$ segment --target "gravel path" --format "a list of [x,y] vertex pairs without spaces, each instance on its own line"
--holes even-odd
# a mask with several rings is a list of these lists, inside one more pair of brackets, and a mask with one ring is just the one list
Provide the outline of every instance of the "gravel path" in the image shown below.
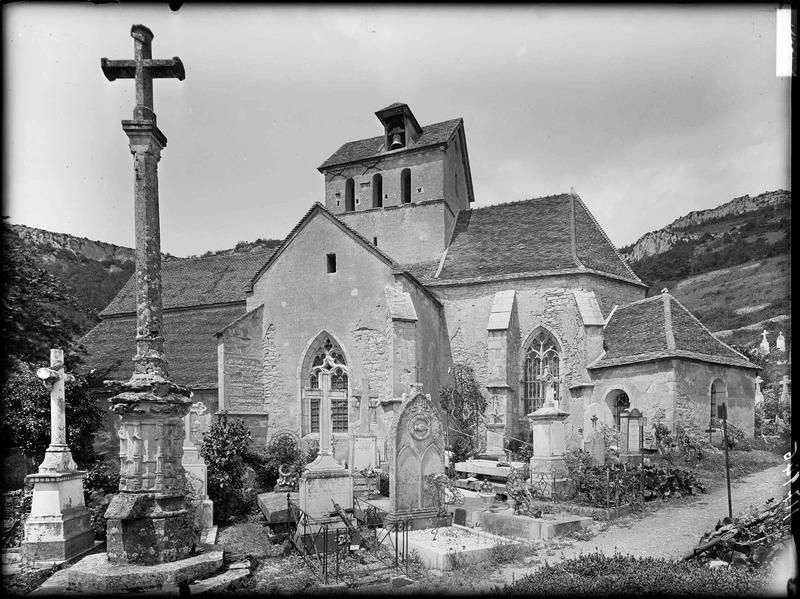
[[[713,528],[719,519],[727,515],[728,510],[726,486],[721,487],[702,496],[696,501],[674,506],[668,506],[642,517],[627,517],[613,523],[610,527],[588,540],[570,542],[564,547],[557,539],[548,552],[547,561],[551,563],[597,550],[612,556],[615,551],[640,557],[649,556],[659,558],[678,559],[691,552],[704,532]],[[760,506],[770,497],[782,498],[787,487],[781,485],[787,480],[783,464],[751,474],[731,483],[732,506],[734,515],[751,505]],[[528,567],[505,567],[501,574],[508,583],[532,571],[536,566]]]

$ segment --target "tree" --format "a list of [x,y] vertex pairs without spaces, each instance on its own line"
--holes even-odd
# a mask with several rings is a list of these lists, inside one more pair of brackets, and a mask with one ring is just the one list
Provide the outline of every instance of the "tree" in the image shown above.
[[453,380],[452,384],[442,386],[440,390],[440,403],[447,416],[447,425],[449,440],[449,445],[454,454],[453,459],[457,461],[480,453],[483,440],[480,434],[480,429],[483,422],[487,402],[475,378],[474,370],[466,364],[454,364],[450,370]]
[[[40,463],[50,442],[51,413],[50,408],[50,393],[40,379],[36,376],[34,366],[13,358],[2,388],[3,417],[0,421],[0,431],[4,450],[14,447],[21,447],[26,455]],[[103,411],[89,393],[89,386],[85,377],[76,376],[75,381],[65,385],[67,440],[75,460],[80,467],[89,467],[95,458],[92,445],[94,432],[102,425]]]
[[2,266],[3,283],[2,304],[2,320],[0,331],[4,361],[3,368],[4,374],[12,364],[11,357],[30,363],[41,363],[46,360],[51,348],[64,348],[66,364],[71,365],[80,360],[81,348],[74,340],[80,330],[80,324],[74,314],[88,311],[57,277],[38,266],[8,223],[7,217],[3,217],[2,226],[3,261]]

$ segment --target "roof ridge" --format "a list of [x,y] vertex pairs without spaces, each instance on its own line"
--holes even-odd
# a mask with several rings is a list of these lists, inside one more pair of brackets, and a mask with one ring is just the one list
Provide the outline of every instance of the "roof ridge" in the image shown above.
[[672,316],[668,293],[662,293],[664,320],[665,336],[668,351],[676,351],[676,344],[672,324]]
[[577,235],[576,229],[575,206],[575,194],[571,193],[569,194],[570,212],[570,249],[572,257],[579,269],[585,269],[586,267],[579,258],[577,254],[577,243],[576,239]]
[[690,316],[708,335],[725,348],[728,349],[741,357],[749,363],[753,364],[750,359],[719,339],[696,317],[676,298],[667,292],[663,293],[666,295],[672,300]]
[[642,283],[643,282],[636,274],[622,257],[616,247],[607,235],[585,203],[579,195],[575,193],[574,198],[580,202],[590,219],[595,225],[614,252],[617,257],[624,266],[627,271],[631,274],[635,281]]
[[229,259],[233,257],[248,257],[258,253],[264,253],[270,251],[274,251],[275,248],[260,248],[244,252],[236,252],[216,254],[205,256],[175,257],[166,261],[162,261],[162,265],[172,263],[181,263],[222,258]]
[[481,206],[477,206],[469,209],[470,212],[478,211],[501,206],[513,205],[531,202],[544,199],[559,198],[570,195],[567,193],[562,193],[560,194],[553,194],[545,196],[540,196],[522,199],[523,200],[515,200],[507,202],[501,202],[494,204],[489,204]]

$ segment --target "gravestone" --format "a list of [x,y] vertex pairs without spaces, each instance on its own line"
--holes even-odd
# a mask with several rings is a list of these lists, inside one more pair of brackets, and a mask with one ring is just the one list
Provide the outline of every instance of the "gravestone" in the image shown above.
[[26,476],[26,482],[34,487],[30,514],[25,522],[21,551],[25,561],[33,563],[61,563],[91,549],[94,543],[94,532],[91,525],[91,515],[84,503],[83,482],[85,471],[78,470],[66,441],[65,383],[75,379],[64,371],[63,349],[50,349],[50,368],[41,368],[36,372],[50,390],[51,400],[51,440],[37,473]]
[[299,483],[299,507],[305,514],[319,522],[329,521],[335,522],[340,519],[330,517],[334,501],[344,509],[353,508],[353,482],[349,471],[334,458],[331,442],[332,438],[332,420],[330,396],[331,378],[332,374],[347,374],[347,367],[336,360],[335,351],[332,347],[327,352],[321,364],[313,368],[313,372],[317,375],[319,388],[322,392],[320,411],[319,453],[316,459],[306,466]]
[[759,348],[762,354],[765,355],[769,354],[769,343],[767,339],[767,331],[763,329],[762,335],[762,339],[760,343]]
[[359,422],[357,430],[350,434],[350,465],[351,471],[354,475],[364,469],[378,467],[378,454],[377,435],[371,430],[371,425],[375,420],[375,412],[379,404],[377,392],[370,389],[368,379],[362,379],[361,388],[357,389],[352,393],[354,405],[359,408]]
[[191,405],[188,414],[184,417],[185,435],[184,439],[182,463],[189,483],[194,488],[194,495],[192,503],[196,503],[194,522],[196,527],[200,530],[202,539],[213,527],[213,503],[208,496],[207,489],[207,467],[204,460],[200,454],[198,444],[202,442],[202,435],[207,429],[204,418],[207,408],[201,401]]
[[409,520],[412,528],[428,528],[436,525],[439,508],[435,489],[430,482],[429,475],[444,473],[444,429],[440,418],[429,396],[422,393],[420,384],[413,384],[409,393],[402,396],[402,402],[393,419],[389,434],[389,484],[390,488],[389,507],[385,522],[389,523]]
[[781,330],[776,340],[776,349],[782,352],[786,352],[785,338],[782,332]]
[[755,403],[756,405],[762,402],[764,398],[762,390],[761,385],[764,381],[760,376],[756,376],[754,381],[755,385]]
[[641,463],[642,458],[643,438],[643,430],[647,420],[636,407],[625,410],[620,413],[620,427],[621,437],[620,456],[628,461],[635,463]]
[[605,462],[605,441],[600,431],[597,426],[598,420],[597,416],[591,417],[591,426],[589,430],[584,432],[585,439],[583,449],[591,456],[593,464],[603,465]]
[[533,448],[533,454],[530,460],[530,468],[532,480],[537,478],[548,484],[539,491],[546,496],[552,496],[558,489],[566,484],[564,476],[566,469],[564,459],[566,448],[566,434],[564,422],[570,414],[561,410],[554,398],[553,378],[545,376],[545,400],[543,406],[527,416],[532,426]]

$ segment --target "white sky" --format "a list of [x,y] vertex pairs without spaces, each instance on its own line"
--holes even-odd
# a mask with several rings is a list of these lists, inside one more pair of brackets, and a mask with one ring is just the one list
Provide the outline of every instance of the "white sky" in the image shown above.
[[181,57],[187,79],[155,81],[157,123],[169,140],[159,166],[162,250],[179,256],[232,247],[237,241],[284,237],[314,201],[323,201],[323,176],[315,169],[344,142],[378,135],[383,131],[373,112],[395,101],[407,102],[422,125],[463,116],[478,207],[576,189],[616,245],[622,246],[692,210],[711,208],[736,197],[790,186],[790,80],[775,77],[775,11],[772,5],[619,7],[426,7],[199,5],[187,3],[175,14],[164,5],[15,4],[3,6],[4,93],[4,208],[12,222],[133,247],[133,166],[121,120],[132,118],[134,81],[107,82],[100,69],[100,58],[125,59],[133,57],[132,23],[146,24],[154,33],[153,58]]

